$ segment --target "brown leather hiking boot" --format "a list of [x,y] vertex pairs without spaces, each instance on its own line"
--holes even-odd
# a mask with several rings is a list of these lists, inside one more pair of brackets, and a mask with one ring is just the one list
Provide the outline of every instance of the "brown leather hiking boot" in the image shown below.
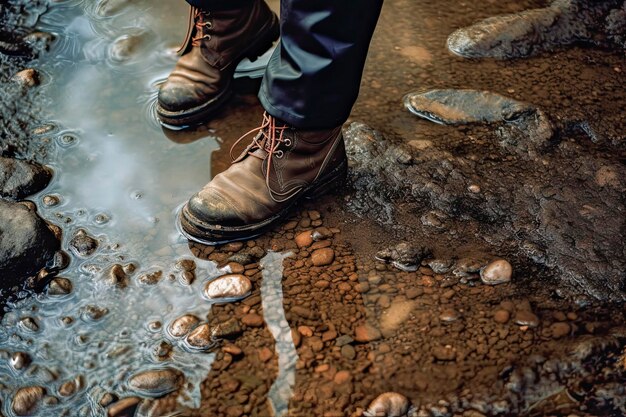
[[262,125],[241,137],[234,146],[249,135],[258,132],[249,145],[227,170],[218,175],[199,192],[190,199],[179,214],[179,223],[182,233],[190,240],[206,244],[218,244],[236,240],[245,240],[261,234],[286,216],[291,208],[302,198],[313,198],[325,193],[342,184],[347,172],[347,160],[341,126],[328,130],[303,131],[288,126],[265,114]]
[[157,115],[164,123],[177,126],[183,126],[203,121],[229,98],[231,91],[230,86],[235,69],[238,63],[245,58],[254,60],[265,52],[279,36],[279,24],[277,16],[272,12],[263,0],[252,0],[235,9],[208,11],[195,8],[191,9],[188,32],[185,42],[179,51],[183,54],[166,81],[160,88],[158,96]]

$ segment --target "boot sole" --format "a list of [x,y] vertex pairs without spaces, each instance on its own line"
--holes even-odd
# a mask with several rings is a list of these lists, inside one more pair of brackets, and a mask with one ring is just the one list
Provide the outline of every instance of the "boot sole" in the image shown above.
[[242,226],[228,226],[210,225],[198,219],[190,213],[186,204],[179,212],[177,218],[177,227],[183,236],[191,241],[210,246],[218,245],[235,241],[248,240],[259,236],[271,229],[281,220],[287,217],[296,204],[302,199],[313,200],[344,187],[347,175],[347,160],[342,163],[321,179],[307,188],[286,207],[275,215],[261,222]]
[[[231,88],[232,80],[232,76],[223,91],[219,95],[200,105],[192,108],[179,111],[171,111],[164,109],[158,102],[156,108],[156,113],[161,122],[171,126],[182,127],[200,123],[205,121],[215,112],[226,103],[231,96],[233,92]],[[272,20],[268,27],[260,32],[255,39],[245,51],[230,64],[235,68],[242,59],[249,58],[252,62],[265,53],[280,36],[280,27],[278,17],[273,13]]]

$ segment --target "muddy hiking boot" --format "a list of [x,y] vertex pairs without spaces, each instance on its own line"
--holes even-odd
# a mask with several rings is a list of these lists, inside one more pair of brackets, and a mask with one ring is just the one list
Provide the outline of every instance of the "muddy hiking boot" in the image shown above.
[[303,198],[313,199],[343,185],[347,171],[347,160],[341,127],[324,130],[301,130],[290,127],[265,113],[262,125],[243,136],[231,147],[231,159],[233,148],[244,139],[256,133],[251,142],[226,171],[219,174],[199,192],[190,199],[179,214],[179,225],[183,234],[190,240],[206,244],[218,244],[236,240],[243,240],[255,237],[274,226],[289,214],[290,209]]
[[231,96],[231,82],[238,63],[245,58],[254,60],[268,50],[279,36],[279,19],[262,0],[247,1],[236,9],[222,10],[203,10],[196,8],[191,9],[187,37],[179,51],[181,55],[174,69],[160,89],[158,94],[157,115],[162,122],[176,126],[183,126],[203,122]]

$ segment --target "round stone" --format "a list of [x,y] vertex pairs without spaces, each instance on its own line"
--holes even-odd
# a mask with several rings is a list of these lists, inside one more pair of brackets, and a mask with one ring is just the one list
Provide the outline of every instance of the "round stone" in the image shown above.
[[188,314],[180,317],[176,319],[169,325],[167,329],[169,334],[175,338],[179,338],[184,336],[188,334],[200,321],[196,316]]
[[323,248],[322,249],[318,249],[313,252],[311,256],[311,259],[314,266],[325,266],[330,264],[334,261],[335,254],[332,248]]
[[210,328],[208,324],[202,324],[197,327],[186,337],[185,341],[188,347],[198,350],[206,350],[212,347],[214,344],[213,340],[212,340]]
[[406,415],[408,413],[410,405],[408,398],[401,394],[393,392],[388,392],[380,395],[373,400],[368,407],[366,413],[370,416],[392,416],[397,417]]
[[506,310],[502,309],[496,311],[494,315],[494,319],[497,323],[504,324],[508,322],[510,318],[510,312]]
[[512,271],[512,267],[510,263],[505,260],[501,259],[492,262],[482,269],[481,268],[480,274],[482,282],[488,285],[496,285],[509,282],[511,281]]
[[46,391],[43,387],[37,386],[32,386],[30,387],[25,387],[18,390],[12,400],[12,408],[14,413],[18,416],[24,416],[31,415],[32,413],[37,407],[46,393]]
[[238,299],[246,297],[250,293],[252,286],[251,281],[246,276],[238,274],[233,274],[229,275],[226,275],[216,279],[206,284],[204,291],[205,296],[210,299]]
[[302,232],[295,237],[295,242],[298,247],[298,248],[302,248],[310,246],[313,242],[313,237],[311,231],[304,231],[306,232]]
[[150,370],[137,373],[132,376],[128,382],[129,387],[140,395],[150,397],[160,397],[179,389],[183,382],[183,376],[181,372],[175,369],[169,368],[164,369]]

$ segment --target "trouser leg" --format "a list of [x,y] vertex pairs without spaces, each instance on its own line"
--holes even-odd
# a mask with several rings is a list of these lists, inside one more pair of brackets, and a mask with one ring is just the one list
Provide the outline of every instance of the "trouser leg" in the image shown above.
[[268,113],[295,127],[306,129],[320,129],[334,127],[345,122],[358,95],[362,73],[370,41],[384,0],[362,0],[358,1],[336,0],[281,0],[281,40],[267,67],[259,95],[262,104]]
[[186,0],[190,5],[204,10],[225,10],[239,8],[242,4],[250,2],[252,0]]

